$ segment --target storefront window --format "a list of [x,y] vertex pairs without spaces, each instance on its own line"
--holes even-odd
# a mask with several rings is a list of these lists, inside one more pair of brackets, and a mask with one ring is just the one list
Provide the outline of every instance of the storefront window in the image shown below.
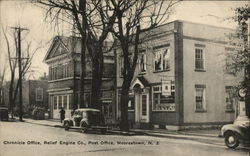
[[172,89],[171,94],[170,96],[162,95],[162,91],[161,86],[154,86],[153,89],[153,111],[175,111],[175,99],[174,101],[175,95],[175,93]]

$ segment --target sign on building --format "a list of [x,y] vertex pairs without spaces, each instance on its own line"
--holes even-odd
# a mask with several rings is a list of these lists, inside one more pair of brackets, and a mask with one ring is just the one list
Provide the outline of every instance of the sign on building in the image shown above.
[[162,80],[162,95],[167,96],[171,96],[171,81],[169,80]]

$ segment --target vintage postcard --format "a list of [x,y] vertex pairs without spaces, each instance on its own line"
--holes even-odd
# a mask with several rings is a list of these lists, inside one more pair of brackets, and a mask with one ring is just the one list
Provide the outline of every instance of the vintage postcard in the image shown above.
[[210,156],[214,155],[227,156],[249,156],[250,148],[249,136],[250,96],[250,65],[249,46],[250,12],[249,1],[157,0],[0,0],[0,156],[118,156]]

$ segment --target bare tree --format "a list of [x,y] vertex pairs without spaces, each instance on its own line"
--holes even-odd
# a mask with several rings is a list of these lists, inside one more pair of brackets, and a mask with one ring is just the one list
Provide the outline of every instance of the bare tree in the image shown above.
[[1,69],[0,74],[0,106],[4,105],[4,101],[3,103],[4,100],[3,93],[3,88],[5,76],[6,70],[6,65],[5,63],[3,69]]
[[[12,50],[11,47],[10,41],[5,30],[3,29],[2,29],[4,37],[5,37],[7,50],[7,55],[10,72],[10,81],[8,91],[9,89],[9,107],[11,111],[12,115],[12,119],[14,111],[13,108],[15,107],[15,103],[17,96],[20,84],[20,82],[18,78],[16,78],[17,60],[15,54],[17,54],[18,45],[16,32],[14,32],[13,36],[14,40],[14,44],[15,50]],[[22,55],[24,56],[26,55],[26,59],[23,59],[22,62],[23,65],[21,71],[22,79],[24,78],[31,66],[31,64],[33,57],[39,48],[32,50],[31,49],[32,42],[28,42],[25,50],[26,52],[27,53]]]
[[[43,5],[48,6],[47,15],[53,15],[52,19],[57,23],[55,19],[60,19],[60,14],[63,10],[67,19],[73,19],[73,25],[75,25],[78,31],[82,38],[82,43],[82,47],[81,55],[84,55],[86,48],[91,59],[92,67],[92,78],[91,101],[91,107],[99,109],[100,108],[99,103],[100,94],[100,90],[102,83],[103,72],[104,62],[104,54],[103,49],[104,43],[108,36],[112,28],[116,18],[116,10],[112,8],[111,2],[108,0],[88,0],[86,4],[86,0],[78,0],[80,1],[75,0],[65,1],[67,0],[62,1],[52,0],[44,1],[40,0],[36,1]],[[84,83],[84,76],[83,72],[85,71],[85,67],[84,63],[86,62],[86,57],[82,56],[81,63],[82,72],[81,77],[81,83]],[[83,96],[84,88],[81,86],[81,102],[84,103]],[[83,44],[87,45],[84,48]],[[86,43],[84,40],[86,37]]]
[[117,23],[115,23],[113,31],[114,36],[118,39],[122,54],[123,58],[123,65],[124,65],[122,73],[123,81],[122,85],[120,102],[121,104],[121,118],[120,129],[126,131],[129,129],[128,122],[128,112],[129,90],[134,74],[138,58],[139,45],[143,42],[143,38],[139,36],[143,33],[147,32],[154,28],[158,25],[164,22],[168,17],[171,9],[173,5],[174,5],[178,2],[176,1],[152,0],[129,0],[131,1],[123,0],[118,1],[114,1],[112,4],[117,13]]

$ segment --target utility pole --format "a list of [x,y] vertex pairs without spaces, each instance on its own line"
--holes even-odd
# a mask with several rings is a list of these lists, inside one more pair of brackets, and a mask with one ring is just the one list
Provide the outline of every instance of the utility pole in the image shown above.
[[86,45],[86,0],[79,0],[79,10],[81,11],[82,17],[82,30],[83,34],[82,32],[81,47],[81,77],[80,82],[81,80],[80,91],[80,107],[82,108],[86,107],[84,103],[84,94],[85,78],[85,61]]
[[22,106],[23,108],[22,93],[22,65],[21,60],[26,58],[21,58],[21,31],[25,30],[29,30],[28,29],[19,27],[12,27],[10,28],[14,29],[18,31],[18,53],[17,51],[18,56],[17,56],[19,68],[19,121],[23,121],[23,110]]

